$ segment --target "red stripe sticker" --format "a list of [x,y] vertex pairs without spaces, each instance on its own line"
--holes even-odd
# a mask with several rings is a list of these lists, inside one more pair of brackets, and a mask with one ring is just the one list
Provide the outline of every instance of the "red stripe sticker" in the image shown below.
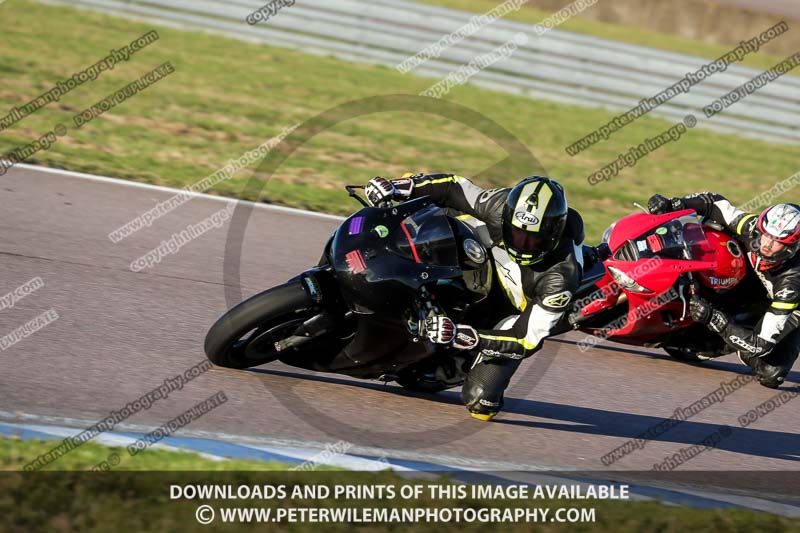
[[401,227],[405,234],[408,241],[416,263],[421,263],[416,247],[412,238],[405,224],[401,224]]

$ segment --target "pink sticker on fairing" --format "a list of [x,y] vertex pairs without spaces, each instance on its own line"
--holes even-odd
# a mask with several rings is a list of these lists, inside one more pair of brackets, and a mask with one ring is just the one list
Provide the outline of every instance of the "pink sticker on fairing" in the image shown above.
[[359,250],[353,250],[345,255],[346,261],[348,266],[352,272],[352,273],[357,274],[366,270],[366,265],[363,256]]

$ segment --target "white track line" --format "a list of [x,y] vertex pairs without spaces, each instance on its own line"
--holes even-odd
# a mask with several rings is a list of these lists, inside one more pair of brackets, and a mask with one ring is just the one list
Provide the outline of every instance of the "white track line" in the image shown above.
[[[22,429],[48,434],[65,439],[68,437],[77,436],[83,431],[82,429],[70,428],[59,426],[27,424],[16,424],[6,423],[7,426],[13,426]],[[105,432],[99,434],[91,440],[94,442],[110,447],[126,447],[131,444],[137,442],[137,438],[129,437],[112,433]],[[148,448],[170,451],[187,451],[185,449],[160,443],[149,444]],[[199,452],[192,450],[188,450],[202,457],[215,461],[224,461],[228,458],[203,452]]]
[[[471,458],[389,449],[367,446],[354,445],[348,449],[348,453],[371,456],[385,456],[390,458],[428,463],[450,467],[491,471],[571,471],[576,469],[547,465],[524,463],[489,461]],[[325,450],[337,443],[266,437],[187,429],[180,429],[174,436],[190,437],[224,441],[242,445],[247,445]],[[11,423],[33,423],[54,425],[78,428],[87,428],[98,422],[94,420],[19,412],[13,412],[0,410],[0,421]],[[158,427],[121,422],[115,426],[114,431],[124,431],[147,434]]]
[[20,163],[10,169],[16,168],[60,175],[67,177],[82,179],[116,185],[156,191],[174,194],[178,193],[198,198],[227,203],[235,203],[250,206],[257,208],[303,216],[312,217],[330,220],[342,221],[346,217],[263,203],[259,203],[203,193],[199,193],[180,189],[143,183],[105,176],[100,176],[60,169]]

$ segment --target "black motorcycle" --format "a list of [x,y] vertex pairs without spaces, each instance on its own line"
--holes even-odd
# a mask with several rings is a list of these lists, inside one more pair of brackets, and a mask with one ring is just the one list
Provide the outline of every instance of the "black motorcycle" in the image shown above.
[[425,336],[424,321],[431,314],[444,314],[457,321],[485,327],[509,305],[503,297],[494,299],[492,290],[492,259],[488,251],[488,232],[478,224],[439,208],[426,196],[396,205],[388,203],[372,208],[355,192],[356,186],[346,186],[349,194],[365,207],[345,220],[328,240],[319,264],[281,285],[257,294],[232,308],[216,321],[205,338],[205,352],[211,361],[220,366],[241,369],[279,360],[287,365],[322,372],[342,374],[358,378],[394,381],[409,389],[434,392],[459,385],[472,362],[458,357],[457,350],[431,343]]

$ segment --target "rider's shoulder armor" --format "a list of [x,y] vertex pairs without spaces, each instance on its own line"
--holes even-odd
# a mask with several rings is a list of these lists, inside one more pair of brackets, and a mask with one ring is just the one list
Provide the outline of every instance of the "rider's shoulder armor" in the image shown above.
[[502,215],[506,199],[511,190],[510,188],[497,188],[487,190],[478,195],[474,207],[477,217],[486,224],[493,242],[496,244],[502,240]]

